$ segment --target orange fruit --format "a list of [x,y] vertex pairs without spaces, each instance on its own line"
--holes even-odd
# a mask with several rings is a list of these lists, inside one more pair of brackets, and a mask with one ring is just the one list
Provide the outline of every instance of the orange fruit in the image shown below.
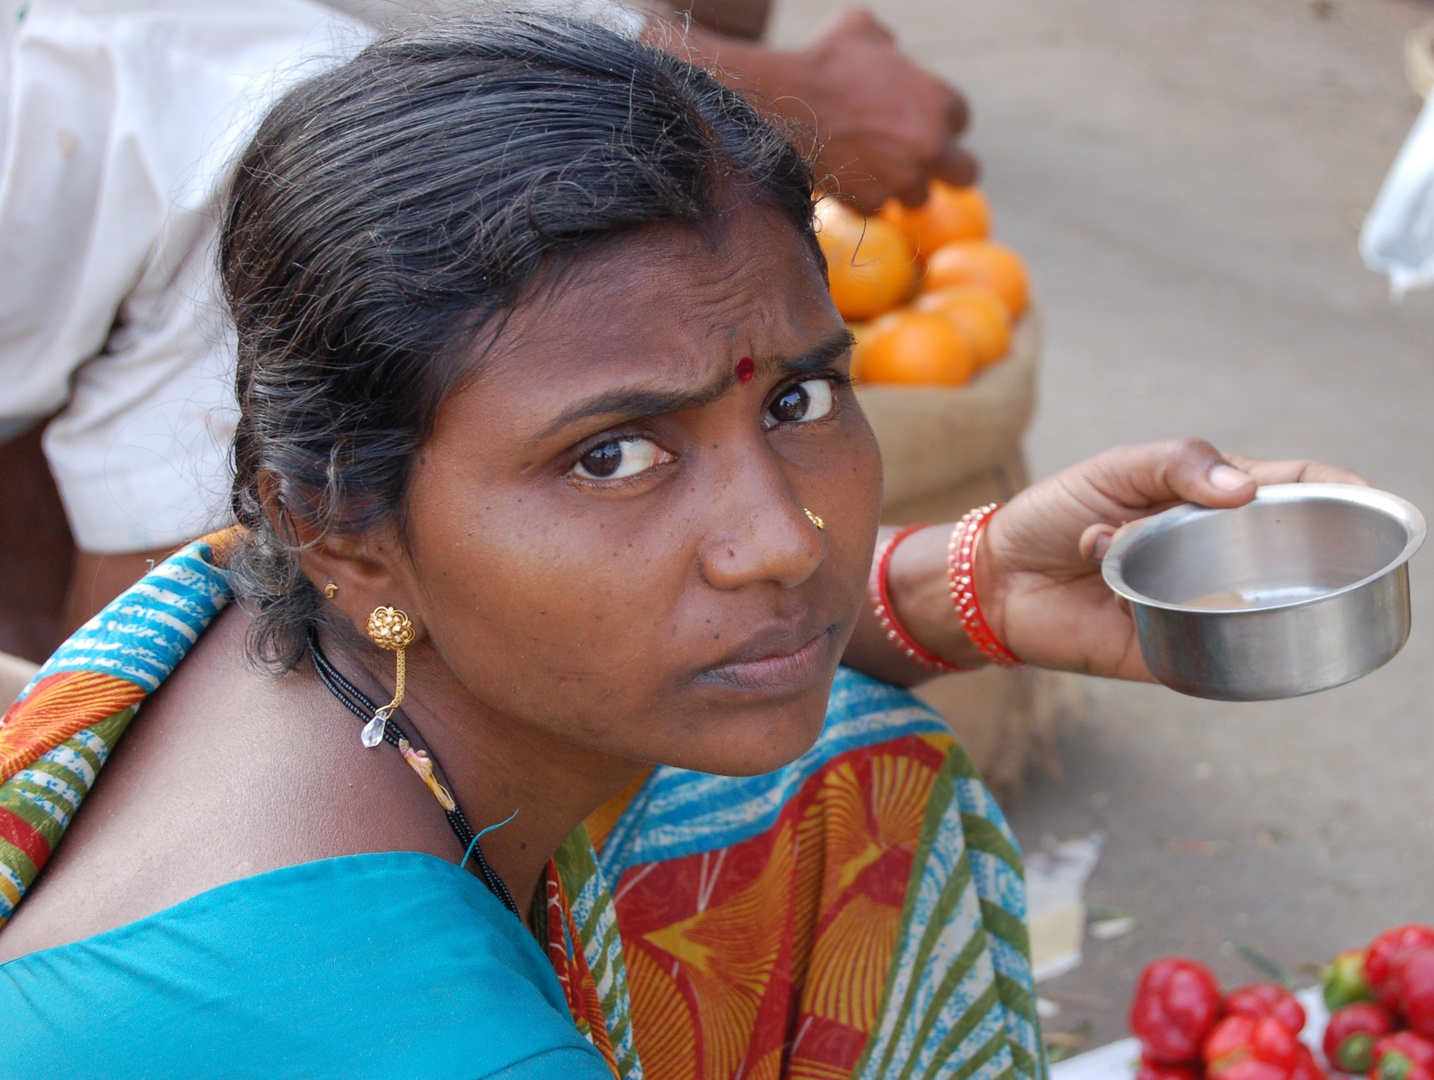
[[1008,247],[989,241],[963,241],[946,245],[933,252],[928,260],[922,286],[922,292],[931,292],[956,286],[983,286],[990,289],[1005,303],[1013,318],[1019,318],[1029,305],[1029,285],[1025,266],[1019,255]]
[[1004,302],[990,289],[977,286],[958,286],[923,294],[914,305],[917,310],[941,315],[951,320],[971,348],[979,368],[999,361],[1009,352],[1012,338],[1012,318]]
[[917,208],[909,208],[894,198],[887,199],[879,214],[879,218],[899,228],[924,254],[932,253],[945,244],[958,241],[984,239],[990,234],[991,216],[989,205],[981,191],[975,187],[956,187],[934,178],[929,184],[927,201]]
[[933,384],[959,386],[967,382],[976,369],[976,361],[971,349],[952,322],[941,315],[911,310],[902,310],[885,316],[867,328],[855,350],[854,361],[863,381],[874,383]]
[[828,265],[829,286],[834,303],[844,318],[858,321],[876,317],[905,302],[915,290],[919,269],[913,245],[900,231],[880,220],[867,219],[841,208],[835,209],[819,204],[817,214],[819,230],[817,236]]
[[838,196],[817,196],[814,207],[814,215],[819,230],[826,227],[835,220],[836,224],[859,225],[864,219],[864,215],[856,203],[851,199]]
[[818,234],[825,232],[859,233],[865,219],[863,215],[850,203],[835,197],[822,197],[816,201],[814,208],[815,227]]

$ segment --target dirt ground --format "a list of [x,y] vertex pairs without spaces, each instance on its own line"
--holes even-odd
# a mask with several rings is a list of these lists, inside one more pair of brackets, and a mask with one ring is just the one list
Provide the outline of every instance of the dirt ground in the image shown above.
[[[1364,268],[1356,251],[1357,228],[1420,105],[1403,76],[1403,37],[1434,14],[1434,3],[1386,0],[877,0],[876,9],[914,55],[968,92],[998,234],[1027,256],[1048,327],[1040,410],[1027,445],[1038,476],[1116,443],[1193,433],[1245,454],[1335,460],[1434,513],[1434,292],[1391,306],[1384,281]],[[1025,847],[1102,830],[1108,842],[1086,899],[1135,915],[1138,928],[1113,941],[1088,941],[1084,965],[1041,988],[1061,1009],[1048,1029],[1091,1027],[1090,1046],[1123,1036],[1126,1001],[1141,964],[1172,951],[1200,957],[1231,982],[1260,976],[1237,945],[1252,947],[1307,984],[1315,965],[1400,919],[1434,919],[1434,550],[1413,563],[1415,630],[1403,654],[1364,681],[1305,699],[1253,706],[1200,702],[1157,687],[1089,683],[1089,718],[1068,730],[1059,746],[1060,775],[1036,776],[1012,820]],[[776,40],[793,43],[838,5],[830,0],[778,0]]]

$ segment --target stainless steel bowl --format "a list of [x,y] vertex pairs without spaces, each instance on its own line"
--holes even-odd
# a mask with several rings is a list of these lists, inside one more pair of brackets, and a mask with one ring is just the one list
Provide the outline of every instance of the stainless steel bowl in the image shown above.
[[1293,697],[1340,685],[1374,671],[1400,651],[1410,631],[1410,610],[1407,562],[1425,540],[1426,522],[1419,510],[1401,498],[1363,486],[1333,484],[1290,484],[1261,487],[1253,503],[1227,511],[1183,505],[1137,522],[1111,545],[1102,565],[1106,583],[1130,602],[1145,662],[1155,677],[1172,688],[1197,697],[1242,701]]

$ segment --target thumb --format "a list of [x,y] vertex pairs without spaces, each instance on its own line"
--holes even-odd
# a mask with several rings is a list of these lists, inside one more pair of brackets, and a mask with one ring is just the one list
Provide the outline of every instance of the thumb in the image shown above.
[[1251,475],[1227,459],[1210,444],[1200,440],[1187,440],[1178,444],[1167,466],[1166,481],[1177,498],[1209,507],[1225,508],[1241,506],[1254,498],[1257,483]]

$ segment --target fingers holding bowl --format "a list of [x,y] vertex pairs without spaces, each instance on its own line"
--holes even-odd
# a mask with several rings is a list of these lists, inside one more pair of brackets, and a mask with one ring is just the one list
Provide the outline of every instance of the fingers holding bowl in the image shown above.
[[1312,460],[1292,460],[1266,461],[1238,455],[1228,455],[1230,462],[1254,478],[1259,485],[1294,483],[1336,483],[1369,486],[1368,480],[1354,471]]
[[[1267,461],[1236,454],[1223,454],[1206,440],[1179,439],[1114,449],[1075,469],[1086,472],[1099,493],[1117,504],[1120,509],[1141,511],[1134,516],[1110,523],[1112,530],[1137,517],[1143,517],[1183,502],[1214,508],[1233,508],[1250,502],[1259,486],[1290,483],[1336,483],[1369,486],[1366,479],[1351,470],[1308,459]],[[1082,553],[1093,557],[1098,532],[1082,537]]]

